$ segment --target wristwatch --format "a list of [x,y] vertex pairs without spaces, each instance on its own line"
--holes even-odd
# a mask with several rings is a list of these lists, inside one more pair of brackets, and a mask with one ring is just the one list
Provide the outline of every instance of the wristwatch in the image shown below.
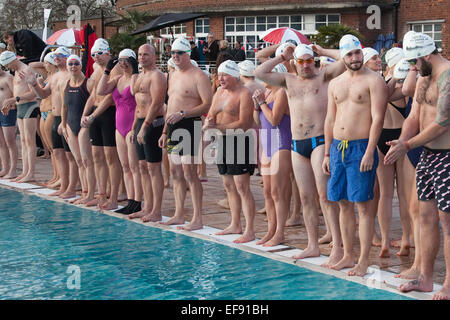
[[19,102],[20,101],[20,97],[18,96],[16,96],[15,100],[16,98],[16,102]]
[[94,120],[94,116],[92,114],[88,117],[89,121],[93,121]]
[[183,119],[185,115],[185,112],[182,110],[180,110],[179,112],[181,115]]

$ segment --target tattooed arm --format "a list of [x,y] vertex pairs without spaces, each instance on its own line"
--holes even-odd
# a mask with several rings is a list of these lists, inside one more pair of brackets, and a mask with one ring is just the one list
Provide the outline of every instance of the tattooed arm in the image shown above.
[[414,148],[425,144],[435,139],[446,132],[450,126],[450,68],[442,73],[438,80],[438,90],[439,94],[437,103],[437,107],[436,118],[434,122],[427,127],[416,136],[410,139],[408,142],[410,148]]

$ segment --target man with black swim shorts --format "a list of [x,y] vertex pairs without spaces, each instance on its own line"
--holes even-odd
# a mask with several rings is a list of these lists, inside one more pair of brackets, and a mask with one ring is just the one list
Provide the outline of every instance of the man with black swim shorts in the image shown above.
[[434,263],[440,244],[440,236],[439,221],[441,222],[444,236],[444,253],[446,264],[446,275],[443,286],[432,298],[439,300],[450,299],[450,248],[449,244],[450,224],[450,82],[450,62],[440,55],[433,40],[427,35],[410,31],[403,38],[405,58],[419,70],[420,77],[417,82],[412,109],[402,128],[402,133],[399,139],[389,142],[391,146],[385,158],[385,163],[392,163],[410,149],[423,145],[424,149],[416,169],[416,186],[419,200],[421,259],[420,274],[417,279],[400,286],[399,290],[403,292],[416,291],[433,292],[433,275]]
[[144,199],[144,207],[139,211],[130,215],[129,218],[141,218],[143,222],[156,222],[162,220],[161,208],[164,189],[164,182],[162,174],[162,149],[159,147],[158,142],[162,134],[164,126],[164,100],[167,87],[164,74],[156,68],[156,61],[155,48],[149,44],[144,44],[139,48],[138,55],[138,60],[143,69],[143,73],[133,75],[132,82],[132,93],[135,97],[136,103],[135,119],[132,129],[134,133],[132,137],[135,143],[138,156]]
[[0,64],[4,67],[15,72],[13,83],[13,97],[5,100],[3,104],[8,110],[13,109],[16,104],[17,108],[17,122],[19,129],[22,148],[22,173],[12,181],[21,182],[29,182],[34,181],[36,154],[36,141],[37,119],[39,112],[39,105],[37,101],[35,93],[29,89],[27,82],[23,79],[23,75],[35,76],[31,68],[17,59],[15,53],[8,51],[3,51],[0,56]]
[[195,161],[195,157],[198,156],[199,144],[202,136],[201,131],[202,122],[200,117],[208,112],[211,104],[212,94],[210,81],[207,75],[200,69],[192,64],[190,60],[190,42],[181,36],[173,42],[171,52],[173,61],[177,68],[171,75],[168,84],[168,98],[166,121],[159,143],[160,148],[167,147],[169,158],[175,198],[175,212],[172,218],[162,224],[169,225],[184,224],[184,203],[188,184],[193,205],[193,217],[190,223],[180,227],[186,230],[195,230],[203,227],[202,218],[202,207],[203,189],[197,173],[197,165],[200,161]]
[[[98,205],[99,208],[105,210],[115,210],[118,206],[118,199],[119,187],[121,180],[122,171],[116,147],[115,134],[115,120],[116,110],[111,93],[104,96],[97,94],[98,84],[103,74],[114,76],[120,73],[120,68],[116,67],[118,60],[111,56],[108,42],[102,38],[98,38],[95,42],[91,50],[91,54],[97,66],[94,71],[91,77],[95,82],[94,87],[90,98],[87,102],[83,113],[81,126],[89,128],[95,171],[98,188],[98,198],[90,202],[86,203],[87,206]],[[106,195],[108,176],[111,188],[110,189],[109,202]]]

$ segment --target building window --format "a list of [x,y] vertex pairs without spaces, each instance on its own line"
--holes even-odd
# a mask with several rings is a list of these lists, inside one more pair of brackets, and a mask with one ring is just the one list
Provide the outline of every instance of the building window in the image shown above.
[[442,49],[442,23],[424,22],[422,23],[410,23],[410,30],[423,33],[429,36],[435,41],[436,47],[440,52]]
[[198,37],[206,37],[206,36],[210,31],[210,22],[209,18],[200,18],[195,20],[195,35]]
[[180,24],[170,27],[162,28],[160,33],[162,37],[163,35],[167,36],[171,35],[171,29],[175,38],[179,36],[186,36],[186,25],[184,24]]
[[319,27],[326,25],[336,24],[340,24],[340,15],[338,14],[316,14],[315,17],[315,28],[317,31]]
[[304,19],[302,15],[285,15],[281,16],[256,16],[234,17],[225,17],[225,37],[229,42],[232,47],[237,39],[246,49],[246,59],[253,60],[256,64],[255,50],[259,50],[267,46],[267,43],[259,39],[259,34],[271,28],[284,27],[290,27],[304,33]]

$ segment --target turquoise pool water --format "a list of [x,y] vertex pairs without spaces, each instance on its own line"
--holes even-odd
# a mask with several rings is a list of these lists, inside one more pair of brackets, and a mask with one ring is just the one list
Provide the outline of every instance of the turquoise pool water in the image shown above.
[[0,299],[210,299],[352,299],[407,299],[403,296],[376,289],[370,289],[361,285],[242,251],[237,249],[112,217],[96,212],[18,192],[0,188]]

